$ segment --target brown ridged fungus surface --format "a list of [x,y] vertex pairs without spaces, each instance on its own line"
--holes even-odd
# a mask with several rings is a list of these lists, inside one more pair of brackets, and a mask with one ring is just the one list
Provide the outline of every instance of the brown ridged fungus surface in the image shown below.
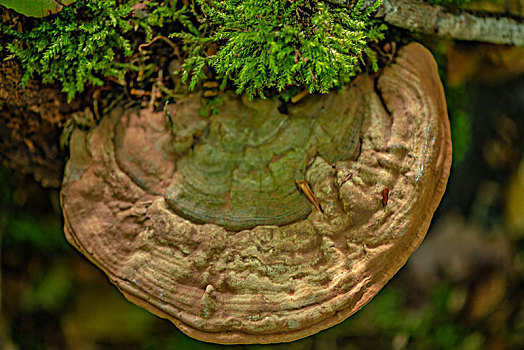
[[[397,58],[377,79],[363,77],[340,93],[310,96],[288,108],[287,115],[279,112],[277,100],[250,101],[224,93],[224,104],[216,116],[200,118],[201,98],[191,96],[170,107],[171,124],[166,122],[166,115],[145,110],[116,110],[90,132],[74,131],[71,142],[71,155],[63,181],[62,198],[67,239],[107,274],[129,300],[172,322],[185,333],[200,340],[221,343],[267,343],[289,341],[302,338],[339,323],[366,304],[400,268],[422,240],[445,189],[451,162],[450,132],[443,91],[431,53],[417,43],[401,49]],[[304,195],[308,185],[321,211]]]

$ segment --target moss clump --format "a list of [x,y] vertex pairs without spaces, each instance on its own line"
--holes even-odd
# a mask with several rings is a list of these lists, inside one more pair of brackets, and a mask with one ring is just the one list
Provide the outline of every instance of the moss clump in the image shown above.
[[39,76],[44,83],[59,82],[70,100],[88,84],[101,86],[107,77],[122,81],[127,71],[139,69],[140,59],[132,59],[140,44],[150,42],[154,35],[170,36],[178,39],[184,61],[181,74],[193,89],[209,67],[217,79],[222,79],[224,85],[230,81],[234,83],[237,92],[264,96],[264,90],[281,90],[291,86],[307,87],[310,92],[326,92],[347,82],[359,72],[364,53],[376,67],[373,54],[367,43],[381,39],[385,26],[369,18],[380,2],[367,9],[362,10],[363,0],[357,0],[350,9],[337,7],[322,1],[308,0],[274,0],[270,1],[252,0],[196,0],[182,5],[176,1],[136,0],[127,1],[109,0],[79,0],[56,15],[33,21],[31,28],[21,33],[0,23],[0,30],[13,39],[4,48],[20,61],[25,72],[21,84]]
[[76,4],[65,8],[58,15],[46,18],[34,20],[33,28],[22,33],[2,25],[2,31],[14,38],[7,46],[7,50],[20,61],[24,70],[24,74],[21,81],[24,86],[30,79],[39,75],[44,83],[53,83],[58,80],[62,85],[62,90],[67,93],[70,100],[76,93],[83,91],[86,84],[103,85],[102,76],[121,79],[123,75],[131,66],[125,63],[119,56],[128,56],[132,54],[131,44],[121,35],[131,29],[129,23],[121,18],[126,15],[126,7],[116,5],[116,0],[101,0],[97,1],[79,0]]
[[61,83],[62,91],[66,92],[70,101],[77,93],[83,92],[86,84],[99,86],[104,84],[104,78],[112,78],[122,81],[127,71],[139,69],[128,59],[137,49],[139,43],[135,40],[130,40],[131,35],[150,41],[155,33],[155,26],[160,27],[166,22],[178,21],[186,9],[176,9],[176,2],[149,1],[139,6],[133,12],[133,5],[140,3],[136,1],[99,0],[78,0],[73,5],[66,7],[56,15],[32,20],[22,33],[0,23],[0,31],[12,38],[4,49],[19,60],[25,72],[20,83],[25,86],[30,78],[41,78],[43,83]]
[[[200,36],[188,34],[171,34],[185,40],[186,50],[192,54],[185,61],[183,79],[188,80],[191,74],[190,86],[194,87],[203,74],[203,67],[207,64],[214,68],[218,77],[226,81],[230,80],[234,82],[237,93],[246,93],[252,96],[258,94],[263,96],[263,91],[267,89],[276,89],[280,91],[289,86],[305,86],[312,92],[324,92],[348,82],[359,70],[363,53],[372,58],[372,63],[376,65],[373,54],[367,44],[382,38],[385,25],[369,18],[380,4],[379,0],[370,8],[362,10],[363,0],[358,0],[350,9],[337,7],[323,1],[307,0],[275,0],[271,1],[253,0],[197,0],[202,12],[197,18],[203,23],[204,33]],[[202,54],[204,48],[216,43],[217,52],[208,56]]]

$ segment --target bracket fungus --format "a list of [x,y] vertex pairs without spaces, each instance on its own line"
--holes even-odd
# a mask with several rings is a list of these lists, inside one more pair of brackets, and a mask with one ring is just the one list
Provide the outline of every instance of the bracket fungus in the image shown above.
[[182,332],[201,340],[219,343],[267,343],[291,341],[307,336],[341,322],[366,304],[395,274],[421,242],[446,187],[451,161],[451,140],[443,89],[438,77],[436,64],[428,50],[416,43],[400,49],[397,59],[376,77],[364,76],[341,92],[309,96],[281,113],[277,99],[251,101],[225,92],[219,114],[206,118],[200,117],[201,97],[190,96],[170,106],[167,114],[143,110],[116,109],[91,131],[74,131],[61,194],[67,239],[108,275],[110,279],[129,300],[174,323]]

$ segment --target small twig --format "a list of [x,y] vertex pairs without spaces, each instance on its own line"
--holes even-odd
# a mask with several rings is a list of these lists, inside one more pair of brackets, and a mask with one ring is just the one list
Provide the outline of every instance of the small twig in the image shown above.
[[161,92],[170,97],[177,99],[181,98],[187,95],[183,94],[178,94],[173,92],[173,91],[162,85],[159,85],[158,87]]
[[309,67],[309,71],[313,80],[314,84],[315,83],[317,82],[316,78],[313,73],[311,67]]
[[158,88],[163,85],[163,70],[161,69],[158,74],[157,79],[156,77],[155,82],[152,87],[150,103],[149,102],[149,107],[152,109],[156,101],[156,97],[161,98],[161,89]]
[[294,62],[296,65],[299,61],[299,58],[301,58],[301,54],[299,50],[297,49],[295,49],[295,53]]
[[117,94],[115,98],[112,98],[110,104],[102,110],[102,115],[104,115],[108,113],[110,111],[114,109],[116,105],[120,103],[124,98],[124,95],[122,94]]
[[340,180],[341,185],[345,183],[351,179],[353,175],[354,174],[350,173],[344,177]]
[[310,201],[317,209],[321,213],[323,214],[324,212],[320,204],[314,195],[307,181],[303,180],[296,180],[296,183],[299,188],[303,191],[306,196]]
[[248,30],[242,29],[232,28],[221,26],[219,26],[219,28],[229,30],[236,31],[249,32]]
[[178,47],[169,39],[163,36],[157,36],[151,40],[151,42],[139,45],[138,49],[142,54],[144,46],[145,47],[147,47],[154,43],[156,41],[160,39],[166,41],[169,45],[173,47],[175,51],[175,53],[178,52]]
[[300,92],[296,95],[291,98],[291,103],[296,103],[302,99],[309,94],[309,90],[308,89],[304,89],[304,90]]
[[93,105],[93,109],[95,116],[95,120],[100,120],[99,103],[101,93],[101,89],[96,89],[92,95]]

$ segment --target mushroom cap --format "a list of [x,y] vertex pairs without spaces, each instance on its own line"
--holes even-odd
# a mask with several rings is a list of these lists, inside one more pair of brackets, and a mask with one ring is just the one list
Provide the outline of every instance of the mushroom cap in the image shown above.
[[[206,118],[198,116],[202,105],[200,96],[188,97],[171,106],[167,114],[149,111],[116,109],[90,132],[75,130],[71,140],[71,156],[66,168],[61,195],[67,239],[103,271],[129,300],[174,323],[181,331],[200,340],[219,343],[269,343],[290,341],[305,337],[343,321],[367,303],[401,267],[423,239],[446,186],[451,162],[451,140],[443,90],[435,62],[428,50],[415,42],[401,49],[395,62],[385,68],[378,78],[363,77],[339,93],[310,96],[281,114],[277,100],[261,100],[254,102],[228,94],[221,95],[224,102],[217,115]],[[317,211],[295,184],[295,180],[306,180],[324,212]]]

